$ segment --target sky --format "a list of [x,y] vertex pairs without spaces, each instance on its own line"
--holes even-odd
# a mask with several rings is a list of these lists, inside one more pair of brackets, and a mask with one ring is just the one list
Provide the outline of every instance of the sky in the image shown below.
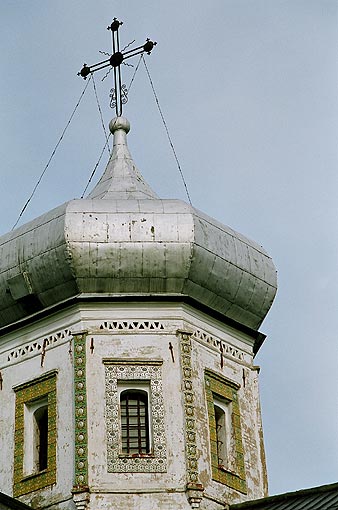
[[[166,2],[155,0],[1,0],[0,151],[0,236],[12,228],[40,176],[86,84],[77,74],[84,63],[93,64],[104,58],[98,51],[111,52],[111,38],[107,28],[115,16],[124,23],[120,31],[121,47],[134,40],[140,46],[148,36],[158,43],[146,62],[194,206],[264,246],[277,267],[279,288],[274,304],[260,330],[268,336],[254,362],[261,366],[260,387],[270,495],[335,482],[338,478],[337,312],[338,302],[337,254],[338,128],[338,0],[173,0]],[[31,202],[20,220],[20,225],[68,200],[81,196],[106,141],[91,82]],[[141,173],[160,197],[188,200],[143,64],[138,67],[124,111],[132,126],[127,143]],[[94,76],[105,126],[115,114],[108,106],[112,74],[103,81],[104,71]],[[128,86],[136,68],[123,66],[123,80]],[[108,154],[100,162],[94,182],[102,174]]]

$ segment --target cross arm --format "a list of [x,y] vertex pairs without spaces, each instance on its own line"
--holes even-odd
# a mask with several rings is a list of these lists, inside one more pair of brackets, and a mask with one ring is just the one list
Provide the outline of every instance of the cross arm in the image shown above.
[[134,56],[145,52],[148,54],[150,54],[152,50],[157,43],[148,39],[147,39],[144,45],[135,48],[125,52],[118,51],[114,53],[107,59],[97,63],[90,66],[84,65],[83,67],[77,74],[85,79],[86,79],[89,74],[101,69],[108,67],[109,65],[114,68],[122,64],[123,61]]

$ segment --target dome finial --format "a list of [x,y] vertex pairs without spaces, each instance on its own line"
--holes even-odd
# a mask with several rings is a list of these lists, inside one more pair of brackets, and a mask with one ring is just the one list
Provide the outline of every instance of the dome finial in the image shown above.
[[87,198],[96,199],[94,198],[113,199],[126,199],[130,198],[139,199],[153,199],[158,197],[146,182],[136,166],[129,151],[127,143],[127,134],[130,129],[130,123],[125,117],[119,116],[110,121],[109,128],[114,137],[113,144],[113,151],[106,168],[100,180]]
[[119,116],[120,117],[116,117],[110,121],[109,126],[110,132],[114,135],[115,132],[119,130],[123,130],[126,134],[130,131],[130,125],[129,121],[125,117]]

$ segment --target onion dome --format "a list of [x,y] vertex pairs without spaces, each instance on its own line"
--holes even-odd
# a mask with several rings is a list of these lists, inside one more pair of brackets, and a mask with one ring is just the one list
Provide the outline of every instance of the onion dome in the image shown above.
[[251,330],[257,330],[272,304],[276,291],[276,272],[271,259],[262,247],[180,200],[164,200],[157,198],[136,167],[129,152],[126,139],[130,126],[125,118],[119,117],[110,122],[110,129],[114,136],[113,151],[103,176],[87,198],[70,201],[0,238],[0,328],[55,306],[65,306],[74,300],[131,299],[185,301],[208,310]]

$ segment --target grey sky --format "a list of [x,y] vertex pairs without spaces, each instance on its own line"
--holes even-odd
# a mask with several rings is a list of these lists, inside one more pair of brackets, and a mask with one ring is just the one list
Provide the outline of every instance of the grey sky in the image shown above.
[[[338,0],[173,0],[169,2],[129,0],[112,1],[104,0],[2,0],[0,7],[1,31],[0,188],[1,234],[10,230],[49,157],[85,85],[76,74],[84,63],[91,64],[102,58],[98,51],[111,51],[110,33],[105,29],[115,15],[125,22],[120,32],[122,46],[134,39],[141,45],[147,36],[159,42],[147,62],[188,186],[194,206],[262,244],[275,261],[279,276],[279,291],[272,309],[261,329],[268,337],[256,359],[261,369],[261,389],[266,448],[271,494],[337,481],[338,476],[337,391],[337,234],[338,34]],[[104,144],[104,136],[91,83],[83,101],[32,202],[23,218],[25,222],[63,202],[81,195]],[[128,141],[136,164],[155,191],[163,198],[187,198],[144,69],[140,65],[124,111],[132,126]],[[114,113],[108,106],[112,75],[102,82],[98,72],[95,77],[106,126]],[[134,69],[123,66],[124,80],[128,85]],[[98,179],[107,159],[106,154],[96,175]]]

